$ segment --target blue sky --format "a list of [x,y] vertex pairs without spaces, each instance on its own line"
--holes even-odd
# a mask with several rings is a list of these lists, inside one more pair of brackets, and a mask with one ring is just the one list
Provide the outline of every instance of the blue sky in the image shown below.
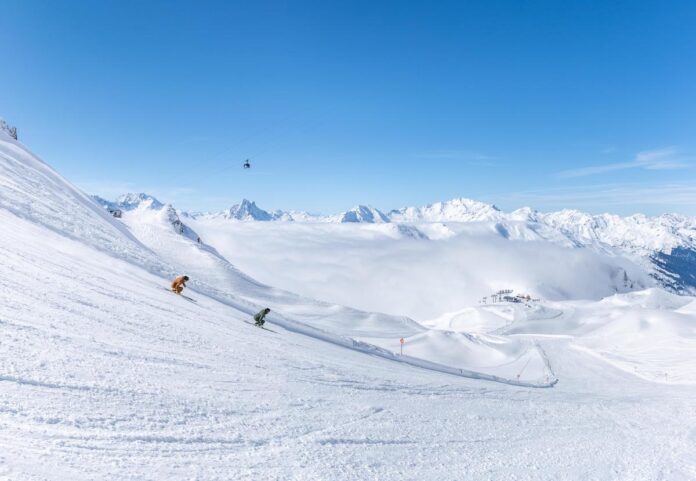
[[[583,1],[373,2],[210,2],[60,1],[3,0],[0,4],[0,115],[18,126],[20,137],[31,149],[84,189],[110,198],[123,191],[145,191],[190,210],[223,208],[246,196],[266,208],[289,208],[329,213],[363,202],[387,209],[463,196],[494,203],[507,210],[527,204],[543,210],[578,208],[593,212],[696,213],[696,2]],[[254,165],[248,172],[240,167],[248,156]]]

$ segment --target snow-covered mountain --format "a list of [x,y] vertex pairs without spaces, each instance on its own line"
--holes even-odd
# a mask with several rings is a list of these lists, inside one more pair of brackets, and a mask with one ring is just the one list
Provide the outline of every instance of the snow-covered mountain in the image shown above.
[[358,205],[347,211],[337,215],[328,218],[328,222],[351,223],[389,223],[390,219],[383,213],[379,210],[371,206],[362,205]]
[[92,198],[101,205],[111,211],[119,210],[124,211],[129,211],[140,207],[158,209],[162,208],[164,204],[154,197],[145,193],[127,193],[121,195],[113,201],[107,200],[97,195],[92,195]]
[[484,221],[495,221],[504,218],[504,214],[495,206],[472,200],[463,198],[458,198],[445,202],[439,202],[422,207],[407,207],[393,210],[389,212],[389,218],[393,221],[405,223],[435,222],[452,221],[461,222]]
[[255,202],[243,199],[241,203],[231,207],[222,215],[228,219],[233,219],[247,221],[268,221],[273,219],[272,215],[266,211],[258,207]]
[[541,224],[554,230],[578,246],[606,247],[617,248],[625,252],[644,256],[659,251],[667,252],[678,247],[693,246],[696,240],[696,219],[670,214],[653,217],[638,214],[626,217],[610,214],[593,215],[575,210],[564,210],[556,212],[545,213],[526,207],[507,213],[502,211],[493,205],[462,198],[458,198],[445,202],[440,202],[423,207],[408,207],[390,211],[389,218],[393,221],[416,224],[434,222],[512,222],[517,221],[526,223],[533,228],[537,224]]
[[527,209],[521,209],[512,213],[508,218],[542,223],[557,230],[580,245],[587,246],[608,246],[639,255],[649,255],[656,251],[668,252],[675,248],[693,245],[696,240],[696,220],[670,214],[653,217],[638,214],[625,217],[611,214],[592,215],[574,210],[564,210],[545,214]]
[[[339,214],[324,216],[309,214],[305,212],[277,210],[271,213],[257,206],[255,202],[246,199],[228,209],[216,212],[183,214],[195,217],[204,217],[251,221],[285,221],[359,223],[394,223],[415,225],[428,223],[509,222],[524,222],[541,237],[553,237],[560,242],[565,241],[576,246],[617,249],[622,252],[640,256],[650,256],[657,252],[668,253],[677,248],[690,248],[696,245],[696,219],[672,214],[651,217],[640,214],[624,217],[611,214],[592,215],[575,210],[567,210],[545,213],[526,207],[510,212],[504,212],[494,205],[463,198],[457,198],[444,202],[438,202],[422,207],[408,207],[392,210],[387,214],[372,206],[360,205]],[[162,206],[161,202],[146,194],[125,194],[112,203],[96,197],[102,204],[129,210],[143,202],[151,202],[153,206]]]
[[189,215],[195,218],[199,217],[218,218],[230,220],[247,221],[252,221],[293,220],[292,217],[281,211],[271,213],[257,206],[255,202],[244,199],[238,204],[236,204],[227,209],[221,211],[200,213],[190,213]]
[[696,292],[696,219],[670,214],[651,217],[640,214],[623,217],[611,214],[592,215],[574,210],[564,210],[545,214],[528,209],[521,209],[509,215],[510,219],[524,221],[529,224],[544,227],[546,231],[561,235],[578,246],[625,256],[640,262],[664,286],[675,292]]
[[196,218],[214,218],[243,221],[276,221],[322,223],[390,223],[389,217],[379,210],[370,206],[360,205],[339,214],[326,216],[310,214],[304,211],[290,210],[276,210],[272,212],[262,209],[253,201],[243,199],[242,202],[222,211],[184,213],[184,215]]

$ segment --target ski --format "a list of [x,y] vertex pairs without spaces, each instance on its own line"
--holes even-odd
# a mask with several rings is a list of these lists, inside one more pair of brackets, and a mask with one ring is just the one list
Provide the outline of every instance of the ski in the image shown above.
[[[197,304],[197,302],[196,300],[192,298],[182,294],[178,294],[178,296],[195,304]],[[167,291],[171,293],[176,294],[175,292],[168,288],[163,288]]]
[[265,330],[270,332],[278,334],[276,331],[270,329],[263,326],[259,326],[254,323],[247,321],[243,321],[243,322],[251,325]]

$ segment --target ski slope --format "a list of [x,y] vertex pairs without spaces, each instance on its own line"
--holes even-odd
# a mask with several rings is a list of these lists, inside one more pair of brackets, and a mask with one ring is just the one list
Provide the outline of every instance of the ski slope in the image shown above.
[[[17,215],[58,232],[63,228],[72,239],[86,238],[87,244],[163,277],[160,283],[163,287],[176,275],[185,271],[192,279],[191,287],[250,316],[266,305],[277,311],[268,318],[287,329],[357,350],[422,367],[504,382],[544,387],[550,386],[556,381],[536,346],[523,340],[508,341],[516,347],[498,351],[495,343],[487,342],[487,353],[478,352],[486,362],[475,369],[466,362],[471,356],[466,352],[477,346],[468,338],[460,339],[461,356],[442,356],[435,339],[429,349],[420,349],[420,359],[395,355],[398,339],[420,333],[425,328],[407,318],[358,311],[350,308],[300,298],[296,295],[260,284],[237,270],[212,248],[196,242],[195,232],[182,225],[173,209],[150,199],[141,206],[128,204],[130,209],[123,215],[126,224],[109,216],[88,197],[78,191],[40,160],[9,138],[6,153],[0,153],[6,188],[0,202]],[[527,362],[524,356],[534,358],[530,368],[521,369]],[[516,366],[518,370],[514,378],[509,375]],[[368,337],[373,343],[360,342]]]
[[[134,236],[167,262],[178,266],[193,279],[202,279],[214,286],[228,286],[235,294],[258,305],[268,305],[281,314],[272,314],[270,318],[273,322],[295,332],[299,332],[360,351],[421,367],[465,376],[531,386],[550,387],[556,380],[542,353],[534,343],[519,339],[502,339],[486,334],[463,335],[456,333],[428,332],[426,328],[406,317],[363,312],[331,304],[306,299],[256,283],[242,274],[213,248],[203,243],[192,242],[191,236],[181,234],[172,227],[170,211],[167,207],[153,209],[149,202],[123,213],[122,219]],[[396,356],[402,336],[409,346],[405,355]]]
[[[142,211],[117,221],[21,145],[0,134],[0,350],[0,479],[277,480],[608,479],[663,480],[696,479],[696,414],[694,386],[687,383],[656,383],[578,348],[583,329],[559,336],[528,328],[519,333],[430,328],[403,317],[371,313],[309,299],[261,284],[236,269],[212,246],[175,233],[166,211]],[[477,373],[499,376],[506,360],[535,354],[548,361],[559,381],[552,389],[538,389],[454,375],[459,363]],[[614,299],[639,310],[677,312],[682,326],[668,334],[688,338],[686,329],[694,319],[692,303],[628,297]],[[171,276],[185,270],[195,279],[187,293],[194,303],[164,290]],[[277,334],[257,329],[244,322],[261,305],[277,306],[269,322]],[[403,362],[381,342],[409,329],[406,346],[415,362]],[[552,306],[570,319],[581,310]],[[572,325],[594,324],[582,315]]]
[[455,377],[377,358],[288,332],[276,336],[239,321],[241,313],[196,293],[197,305],[161,290],[161,279],[132,265],[2,212],[0,220],[15,227],[2,233],[3,280],[2,293],[3,364],[0,445],[0,474],[8,479],[462,479],[691,479],[695,475],[693,390],[678,385],[660,388],[564,347],[564,341],[543,341],[563,382],[551,390],[532,390]]
[[696,352],[696,304],[693,297],[680,296],[654,288],[635,292],[613,295],[598,302],[588,301],[565,301],[541,305],[503,304],[472,307],[442,315],[424,323],[431,328],[457,332],[476,332],[518,337],[563,337],[573,339],[571,347],[597,357],[618,368],[655,382],[668,383],[696,384],[696,367],[692,361],[690,353]]

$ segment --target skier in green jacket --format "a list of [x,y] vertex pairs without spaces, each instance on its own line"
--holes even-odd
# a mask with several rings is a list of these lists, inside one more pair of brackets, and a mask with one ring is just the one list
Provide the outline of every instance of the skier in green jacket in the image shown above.
[[255,325],[259,327],[262,327],[265,322],[265,318],[267,314],[271,311],[270,308],[264,308],[256,314],[254,316]]

